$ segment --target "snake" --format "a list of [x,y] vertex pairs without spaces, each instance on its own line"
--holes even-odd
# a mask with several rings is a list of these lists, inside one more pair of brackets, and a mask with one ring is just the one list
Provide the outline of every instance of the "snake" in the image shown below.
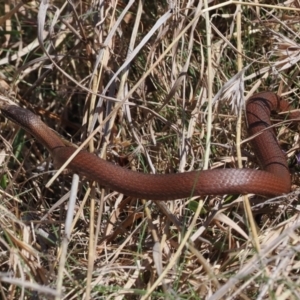
[[[130,170],[100,158],[96,155],[85,150],[81,150],[72,160],[67,167],[70,171],[86,177],[88,180],[98,182],[100,185],[128,196],[153,200],[173,200],[195,196],[237,194],[256,194],[264,196],[276,196],[289,193],[291,189],[291,177],[287,163],[286,157],[277,140],[275,132],[270,120],[271,112],[290,110],[288,102],[273,92],[265,91],[253,95],[246,103],[246,115],[248,134],[251,138],[250,143],[262,169],[241,168],[241,169],[230,168],[198,170],[180,173],[162,174],[148,174]],[[20,126],[48,149],[54,161],[54,166],[61,167],[76,150],[73,146],[68,145],[35,114],[29,110],[18,106],[5,103],[0,108],[3,116]],[[299,118],[299,113],[290,112],[289,118]]]

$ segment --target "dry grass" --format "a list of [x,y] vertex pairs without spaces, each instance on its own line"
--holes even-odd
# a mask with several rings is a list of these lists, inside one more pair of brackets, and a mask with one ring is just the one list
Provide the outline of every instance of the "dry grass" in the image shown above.
[[[98,1],[93,5],[88,1],[55,1],[48,5],[34,1],[17,5],[8,0],[0,2],[0,66],[1,101],[13,101],[36,112],[52,128],[73,144],[87,144],[89,150],[106,159],[140,172],[157,173],[183,172],[194,169],[224,167],[257,167],[250,147],[242,141],[247,138],[242,117],[245,99],[260,90],[271,90],[289,98],[294,107],[298,108],[300,47],[299,42],[300,1],[286,1],[279,6],[273,1],[252,1],[248,3],[235,1]],[[44,147],[11,123],[2,119],[0,230],[0,285],[1,299],[111,299],[300,299],[300,260],[298,192],[271,200],[250,196],[251,210],[246,198],[229,196],[185,199],[166,202],[153,202],[130,198],[85,181],[64,173],[47,186],[54,173],[50,158]],[[279,127],[278,137],[290,160],[294,192],[298,189],[297,166],[298,132],[284,124]]]

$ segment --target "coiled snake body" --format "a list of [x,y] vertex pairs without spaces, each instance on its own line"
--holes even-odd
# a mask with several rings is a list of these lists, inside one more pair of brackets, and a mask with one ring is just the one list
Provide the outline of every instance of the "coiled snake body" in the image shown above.
[[[68,169],[85,176],[89,179],[109,188],[127,195],[145,199],[160,200],[168,200],[200,195],[242,194],[251,193],[269,196],[274,196],[289,192],[291,187],[291,180],[285,156],[278,143],[273,129],[266,130],[270,125],[270,111],[287,110],[287,103],[274,93],[268,92],[262,92],[253,96],[247,101],[246,112],[249,136],[258,135],[251,140],[254,151],[259,160],[263,170],[243,169],[218,169],[172,174],[159,175],[153,174],[145,174],[129,170],[113,164],[86,151],[80,151],[76,157],[68,164]],[[74,152],[77,148],[66,146],[60,138],[32,112],[14,105],[2,105],[1,110],[3,115],[19,125],[31,134],[47,148],[53,157],[56,166],[61,166]],[[299,115],[292,115],[293,119]]]

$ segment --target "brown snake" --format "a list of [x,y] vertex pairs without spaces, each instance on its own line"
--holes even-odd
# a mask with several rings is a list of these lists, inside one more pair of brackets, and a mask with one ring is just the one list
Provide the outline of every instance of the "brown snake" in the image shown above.
[[[168,200],[200,195],[244,194],[251,193],[269,196],[274,196],[290,192],[291,179],[285,156],[278,143],[273,129],[264,130],[271,125],[270,118],[271,111],[288,110],[288,103],[272,92],[263,92],[252,96],[247,102],[246,111],[249,137],[259,133],[251,142],[263,170],[243,169],[217,169],[164,175],[146,174],[132,171],[113,164],[86,151],[80,151],[76,157],[68,164],[68,169],[102,185],[129,196],[155,200]],[[47,148],[53,157],[55,166],[61,166],[74,152],[76,148],[65,145],[55,132],[42,122],[38,116],[27,110],[14,105],[2,105],[1,110],[3,115],[26,130],[31,134]],[[289,117],[298,118],[298,114],[292,112]]]

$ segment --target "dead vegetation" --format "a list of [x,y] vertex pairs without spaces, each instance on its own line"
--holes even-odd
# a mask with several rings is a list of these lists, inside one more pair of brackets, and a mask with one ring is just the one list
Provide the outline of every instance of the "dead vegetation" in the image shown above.
[[[254,154],[247,143],[243,115],[244,101],[256,91],[270,90],[285,96],[297,110],[299,103],[298,62],[300,58],[299,31],[300,4],[298,0],[285,1],[279,5],[272,1],[130,1],[123,1],[33,1],[2,1],[0,5],[0,88],[2,101],[12,101],[37,113],[66,140],[80,146],[85,140],[87,149],[108,160],[140,172],[155,173],[183,172],[201,168],[257,167]],[[54,171],[51,159],[45,148],[13,124],[1,119],[1,147],[0,290],[2,299],[180,299],[300,299],[299,267],[299,238],[297,156],[299,133],[286,123],[278,124],[278,138],[288,157],[293,178],[293,192],[283,197],[268,199],[252,196],[248,200],[241,196],[197,197],[166,202],[154,202],[131,198],[106,189],[71,174],[62,174],[50,184]]]

